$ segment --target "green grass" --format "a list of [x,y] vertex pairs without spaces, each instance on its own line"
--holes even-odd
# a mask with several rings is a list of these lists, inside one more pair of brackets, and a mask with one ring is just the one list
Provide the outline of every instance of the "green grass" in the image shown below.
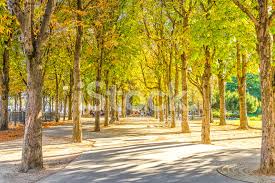
[[[248,123],[250,127],[255,128],[261,128],[262,126],[262,121],[259,119],[254,120],[256,119],[249,119],[249,122]],[[237,120],[226,120],[227,124],[230,125],[239,126],[240,124],[240,123],[239,119],[235,119]],[[219,124],[219,120],[217,119],[213,121],[216,123],[214,124]]]

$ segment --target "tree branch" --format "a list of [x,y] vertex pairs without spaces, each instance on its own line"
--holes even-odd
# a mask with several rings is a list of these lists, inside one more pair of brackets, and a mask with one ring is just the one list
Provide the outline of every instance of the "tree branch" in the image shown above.
[[39,39],[38,42],[40,43],[44,40],[46,31],[48,26],[49,26],[50,20],[50,18],[52,14],[53,10],[55,6],[55,0],[48,0],[45,11],[42,22],[40,29]]
[[20,0],[7,0],[7,5],[9,10],[11,14],[16,16],[17,19],[20,24],[21,29],[23,32],[25,25],[25,16],[22,10],[21,9],[20,4]]
[[259,24],[258,20],[254,17],[252,13],[243,5],[238,1],[240,0],[232,0],[234,4],[240,8],[253,22],[257,27]]

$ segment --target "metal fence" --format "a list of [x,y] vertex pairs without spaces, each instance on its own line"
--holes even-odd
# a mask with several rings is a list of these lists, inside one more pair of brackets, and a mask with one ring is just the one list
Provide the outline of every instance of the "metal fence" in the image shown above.
[[15,122],[16,124],[16,122],[25,123],[25,119],[26,113],[23,111],[19,112],[10,112],[9,115],[9,121]]

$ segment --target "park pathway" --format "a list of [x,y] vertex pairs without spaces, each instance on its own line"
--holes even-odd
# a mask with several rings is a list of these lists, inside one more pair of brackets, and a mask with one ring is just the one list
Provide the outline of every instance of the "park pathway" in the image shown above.
[[[130,118],[132,119],[123,120],[119,123],[103,130],[99,133],[95,133],[88,129],[88,124],[84,125],[84,138],[90,138],[95,141],[94,147],[90,150],[85,152],[71,163],[67,167],[55,174],[41,180],[40,183],[83,183],[87,182],[98,183],[127,183],[131,182],[140,183],[214,183],[240,183],[238,181],[225,177],[217,173],[216,169],[222,165],[248,161],[258,161],[259,151],[260,135],[259,131],[253,130],[248,132],[236,130],[231,130],[237,127],[227,127],[226,129],[217,127],[212,128],[212,137],[213,141],[212,145],[205,145],[199,144],[200,132],[200,124],[198,121],[191,124],[193,133],[184,135],[177,132],[180,129],[170,129],[159,127],[158,122],[147,118]],[[66,130],[62,133],[58,130],[55,135],[67,135]],[[55,134],[52,130],[51,135]],[[59,128],[66,129],[64,127]]]

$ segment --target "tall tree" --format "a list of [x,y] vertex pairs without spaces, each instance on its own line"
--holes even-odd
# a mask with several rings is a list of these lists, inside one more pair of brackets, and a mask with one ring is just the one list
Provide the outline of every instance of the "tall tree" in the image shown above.
[[82,16],[83,7],[82,0],[77,0],[77,22],[75,46],[74,62],[73,79],[74,84],[73,87],[73,116],[72,114],[73,122],[73,141],[78,143],[83,141],[82,140],[82,136],[81,115],[81,86],[80,65],[80,61],[82,46],[83,31]]
[[[41,116],[42,112],[41,110],[42,100],[42,86],[43,82],[42,77],[42,70],[41,51],[43,44],[47,37],[47,31],[55,4],[55,0],[49,0],[43,3],[35,5],[35,0],[25,0],[22,8],[20,1],[16,0],[7,0],[7,3],[11,12],[16,16],[20,26],[23,36],[23,44],[26,57],[27,61],[28,87],[28,108],[25,126],[24,140],[22,152],[22,159],[21,170],[26,173],[29,169],[36,168],[43,168],[42,141]],[[44,4],[46,4],[44,14],[40,17],[35,16],[35,9],[44,7]],[[41,22],[38,20],[42,20],[41,24],[37,26],[37,22]]]
[[188,97],[187,88],[188,90],[187,77],[187,60],[185,52],[181,55],[182,65],[182,70],[181,68],[182,76],[182,110],[182,116],[181,129],[183,133],[190,133],[190,129],[188,119],[188,113],[189,115],[188,106]]
[[[269,0],[258,0],[257,3],[253,1],[250,1],[251,5],[249,6],[239,0],[232,0],[237,7],[247,15],[254,25],[255,27],[257,39],[257,49],[260,61],[260,71],[261,85],[262,107],[262,141],[261,158],[261,162],[260,169],[262,173],[267,174],[274,172],[275,168],[275,135],[274,131],[275,127],[275,107],[273,103],[275,98],[274,85],[274,69],[272,68],[271,61],[272,46],[270,30],[270,26],[275,14],[274,9],[270,15],[269,12],[269,7],[272,7]],[[254,5],[256,5],[256,11]]]
[[11,24],[7,25],[7,35],[2,37],[4,37],[3,46],[3,50],[0,74],[0,82],[1,94],[0,92],[1,98],[1,109],[0,126],[0,130],[8,130],[8,124],[9,120],[8,111],[9,99],[8,101],[9,96],[9,92],[10,88],[9,89],[10,71],[10,52],[11,42],[13,34],[14,28],[10,26],[15,26],[14,22],[14,17],[7,15],[3,17],[7,18],[5,19],[11,20]]

